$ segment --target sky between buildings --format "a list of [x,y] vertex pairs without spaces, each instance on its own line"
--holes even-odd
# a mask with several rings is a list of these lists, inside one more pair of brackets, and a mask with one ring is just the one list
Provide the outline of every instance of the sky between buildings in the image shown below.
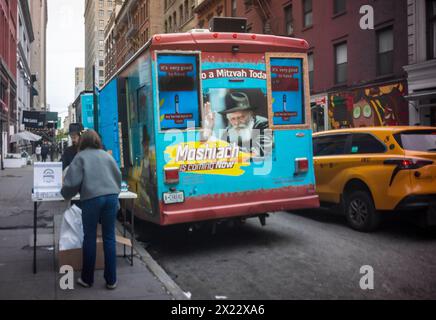
[[84,0],[48,0],[48,16],[47,39],[47,102],[50,106],[51,112],[58,112],[60,117],[64,118],[67,114],[67,106],[74,101],[75,77],[75,67],[84,67],[85,60],[84,55]]

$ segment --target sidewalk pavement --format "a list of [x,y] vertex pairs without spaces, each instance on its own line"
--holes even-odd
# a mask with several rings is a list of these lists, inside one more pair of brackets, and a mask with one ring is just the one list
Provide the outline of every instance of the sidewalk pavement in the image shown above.
[[[136,253],[133,268],[125,258],[119,257],[117,262],[118,282],[118,289],[111,291],[106,289],[102,271],[98,270],[95,274],[95,285],[89,289],[82,288],[75,283],[74,290],[62,290],[58,282],[62,276],[59,272],[55,250],[55,230],[54,217],[62,215],[66,208],[66,203],[43,203],[38,211],[38,236],[37,259],[38,272],[35,276],[32,271],[33,251],[33,206],[31,200],[31,192],[33,181],[33,166],[19,169],[8,169],[0,172],[0,300],[102,300],[160,300],[183,299],[183,292],[166,274],[148,254],[145,250],[135,242],[134,246]],[[76,273],[75,280],[81,275]]]

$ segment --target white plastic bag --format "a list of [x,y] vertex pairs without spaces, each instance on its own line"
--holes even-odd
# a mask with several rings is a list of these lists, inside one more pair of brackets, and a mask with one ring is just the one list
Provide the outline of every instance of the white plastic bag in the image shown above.
[[78,249],[82,248],[84,235],[82,221],[82,210],[75,205],[73,205],[65,211],[62,223],[60,232],[59,249],[61,251],[74,249]]

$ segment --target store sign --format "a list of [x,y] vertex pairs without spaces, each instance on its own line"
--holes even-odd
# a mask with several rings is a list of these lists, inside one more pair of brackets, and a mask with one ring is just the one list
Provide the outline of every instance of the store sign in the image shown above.
[[321,106],[325,106],[327,102],[327,97],[322,97],[324,98],[320,98],[315,100],[315,104]]
[[23,124],[24,124],[26,128],[43,128],[45,124],[46,118],[46,114],[41,112],[23,111]]

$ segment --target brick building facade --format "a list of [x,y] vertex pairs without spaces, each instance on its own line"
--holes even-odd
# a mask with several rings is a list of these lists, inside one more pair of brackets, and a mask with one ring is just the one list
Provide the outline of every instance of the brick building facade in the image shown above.
[[232,16],[231,6],[232,0],[199,0],[194,10],[197,17],[197,28],[203,28],[207,29],[209,27],[209,23],[212,18],[216,16]]
[[47,102],[47,37],[48,15],[48,4],[47,0],[29,0],[30,12],[34,34],[34,40],[31,46],[31,51],[30,66],[32,74],[36,76],[33,86],[36,90],[35,95],[33,98],[33,108],[38,111],[47,111],[48,107]]
[[17,0],[0,0],[0,118],[0,128],[1,140],[3,141],[0,153],[4,156],[8,149],[9,135],[12,126],[16,133],[16,120],[17,116],[16,103],[16,97],[17,59]]
[[125,1],[118,14],[115,19],[114,34],[114,40],[116,67],[116,71],[120,68],[147,42],[151,35],[163,32],[163,9],[161,1],[143,0],[132,0]]
[[402,67],[408,63],[407,24],[407,0],[387,0],[370,3],[374,14],[374,29],[365,30],[361,28],[361,19],[365,16],[359,12],[367,2],[363,0],[347,1],[333,0],[323,1],[301,0],[292,2],[293,22],[293,35],[307,40],[311,47],[309,57],[311,67],[313,114],[315,121],[314,129],[333,129],[345,127],[396,125],[408,125],[408,107],[405,98],[407,91],[406,75]]
[[364,15],[359,12],[369,2],[364,0],[204,0],[199,2],[195,10],[199,28],[208,28],[210,19],[214,16],[236,16],[248,18],[247,32],[261,33],[302,38],[308,41],[311,47],[309,57],[314,129],[319,130],[344,127],[375,125],[393,125],[408,124],[408,108],[406,99],[407,89],[406,73],[402,67],[408,64],[407,21],[407,0],[395,0],[373,1],[369,3],[374,13],[374,29],[364,30],[360,28],[360,21]]
[[117,59],[116,52],[117,54],[116,30],[115,25],[116,19],[124,3],[124,0],[117,0],[115,4],[113,11],[109,19],[106,27],[104,32],[105,34],[104,42],[105,50],[105,83],[114,75],[117,70]]
[[164,29],[165,33],[182,32],[186,32],[192,29],[195,29],[197,24],[196,16],[194,12],[195,8],[197,4],[198,0],[164,0]]
[[436,0],[408,0],[408,22],[409,30],[408,34],[409,50],[409,64],[404,68],[408,74],[409,104],[410,120],[410,124],[416,124],[436,126]]

